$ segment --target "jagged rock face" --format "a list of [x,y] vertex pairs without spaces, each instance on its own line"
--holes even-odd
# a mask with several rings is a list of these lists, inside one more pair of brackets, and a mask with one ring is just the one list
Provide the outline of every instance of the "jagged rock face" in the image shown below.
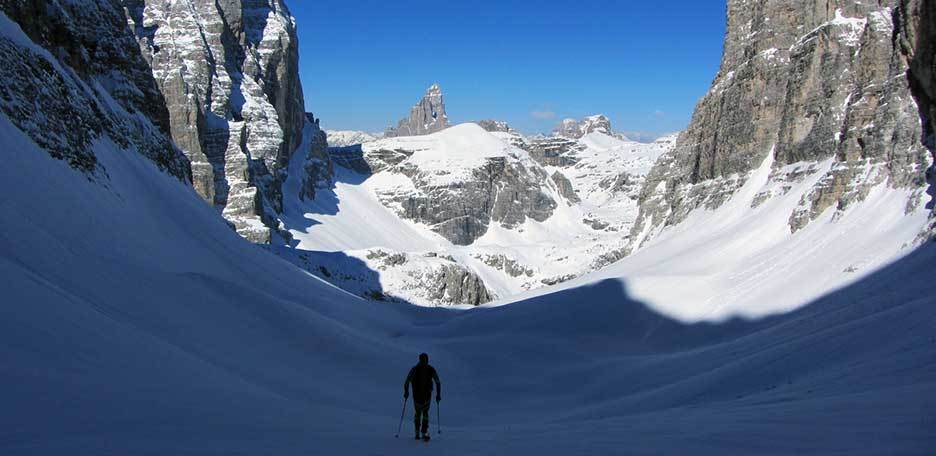
[[492,301],[492,297],[481,279],[474,273],[457,264],[452,264],[444,267],[427,278],[426,284],[429,288],[429,297],[431,301],[444,305],[449,304],[460,304],[476,306]]
[[[592,132],[577,140],[571,140],[563,137],[535,138],[528,139],[522,147],[529,152],[532,158],[551,172],[551,178],[559,193],[571,204],[585,203],[581,208],[586,209],[582,222],[596,231],[621,231],[627,233],[637,217],[637,202],[645,177],[659,157],[665,152],[673,148],[675,135],[664,136],[651,143],[639,143],[610,136],[603,133]],[[624,246],[611,248],[619,260]],[[595,268],[608,264],[602,260],[595,264]]]
[[172,138],[191,160],[196,191],[219,209],[244,237],[256,242],[269,242],[276,212],[281,211],[281,188],[287,163],[302,139],[304,116],[302,91],[298,77],[298,53],[294,22],[282,0],[122,0],[130,24],[167,104]]
[[582,201],[576,193],[572,184],[566,176],[556,169],[550,177],[557,187],[559,194],[570,203],[574,204]]
[[602,133],[611,136],[616,136],[611,127],[610,120],[605,116],[600,114],[586,117],[580,121],[571,118],[562,120],[560,124],[555,127],[552,135],[571,139],[579,139],[588,134],[594,132]]
[[302,200],[314,200],[319,189],[329,188],[333,184],[334,170],[334,164],[329,155],[329,146],[326,132],[320,128],[320,122],[311,113],[307,113],[302,142],[296,151],[292,160],[301,160],[301,170],[298,177],[301,181],[298,197]]
[[586,148],[577,141],[562,137],[550,137],[548,138],[536,138],[528,140],[522,147],[529,152],[530,156],[540,164],[544,166],[566,167],[575,165],[578,161],[576,154]]
[[420,192],[408,195],[387,195],[385,205],[400,206],[404,218],[427,224],[436,232],[457,245],[468,245],[485,234],[491,222],[497,222],[509,230],[521,224],[529,217],[537,221],[546,221],[556,207],[556,202],[542,190],[541,184],[547,176],[540,168],[528,166],[518,160],[504,157],[487,158],[485,165],[471,170],[471,178],[441,186],[434,183],[434,174],[425,172],[418,167],[404,164],[397,170],[409,178]]
[[903,53],[908,62],[908,76],[912,93],[917,101],[924,124],[924,142],[931,150],[936,149],[936,0],[903,0],[897,12],[898,22],[898,38]]
[[832,160],[826,175],[803,199],[800,208],[790,215],[790,230],[797,231],[831,207],[842,210],[865,197],[872,186],[884,182],[899,188],[919,188],[922,184],[922,172],[930,160],[920,142],[920,126],[905,73],[908,67],[898,59],[894,43],[893,3],[813,0],[729,0],[728,25],[721,68],[710,91],[699,101],[688,129],[682,133],[675,148],[658,162],[647,178],[640,197],[641,215],[631,234],[652,232],[683,220],[695,207],[717,208],[744,183],[749,173],[773,153],[775,172],[770,179],[786,180],[778,170],[797,162],[815,163]]
[[448,121],[441,89],[438,84],[434,84],[428,88],[420,102],[412,107],[409,117],[400,120],[395,128],[389,128],[385,133],[384,137],[413,136],[424,135],[440,131],[448,127]]
[[365,161],[363,149],[361,144],[347,146],[335,147],[329,145],[328,152],[331,162],[337,165],[351,170],[363,175],[370,175],[374,172],[366,159]]
[[[923,131],[923,142],[933,155],[936,163],[936,0],[902,0],[895,16],[897,20],[897,38],[904,58],[909,68],[907,74],[912,93],[919,107]],[[927,171],[927,177],[930,184],[929,192],[932,223],[928,231],[929,236],[936,234],[936,164]]]
[[549,174],[534,162],[525,151],[511,146],[474,124],[462,124],[436,134],[423,137],[391,138],[363,144],[363,165],[351,149],[332,150],[332,157],[345,166],[370,173],[390,173],[406,181],[406,185],[378,189],[378,197],[382,203],[403,218],[428,225],[432,230],[456,245],[468,245],[485,234],[493,221],[510,230],[530,219],[543,222],[552,215],[557,203],[544,189]]
[[521,277],[519,276],[533,277],[536,272],[534,269],[521,264],[516,260],[506,255],[500,254],[479,254],[474,257],[482,261],[487,265],[501,271],[512,277]]
[[106,137],[125,149],[134,149],[154,162],[162,169],[186,182],[191,181],[191,170],[185,157],[159,129],[168,127],[166,106],[126,24],[120,5],[115,1],[79,2],[71,1],[3,0],[0,9],[26,33],[32,41],[49,51],[41,52],[23,43],[0,38],[0,53],[3,63],[0,67],[0,99],[3,111],[20,129],[54,157],[68,162],[73,168],[97,177],[106,177],[106,171],[97,161],[91,148],[93,142]]

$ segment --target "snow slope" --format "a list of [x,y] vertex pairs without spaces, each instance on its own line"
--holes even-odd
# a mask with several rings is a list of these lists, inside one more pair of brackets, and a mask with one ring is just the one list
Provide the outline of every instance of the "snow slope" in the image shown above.
[[[6,164],[0,171],[5,190],[0,213],[0,271],[5,283],[0,328],[0,452],[5,455],[112,454],[411,454],[414,441],[393,438],[400,410],[402,377],[418,352],[429,351],[443,381],[442,432],[429,446],[443,454],[793,454],[928,454],[936,442],[931,426],[936,408],[936,305],[931,280],[936,251],[932,243],[854,284],[785,315],[752,321],[688,324],[668,317],[630,295],[631,278],[603,280],[499,307],[468,311],[440,310],[365,301],[331,287],[239,238],[189,189],[135,153],[101,141],[93,150],[111,177],[106,185],[94,183],[44,153],[0,116],[0,140]],[[683,305],[692,307],[700,300],[685,293]],[[674,275],[669,283],[684,284],[683,275]],[[780,282],[775,274],[762,283]]]
[[499,307],[466,312],[367,302],[332,288],[239,238],[189,189],[136,154],[99,142],[94,151],[111,176],[107,185],[96,184],[46,155],[0,116],[0,139],[8,166],[0,168],[0,180],[5,186],[0,237],[0,270],[5,282],[0,331],[0,453],[7,455],[110,454],[411,454],[414,441],[393,438],[400,410],[402,377],[419,351],[429,351],[443,381],[443,433],[429,444],[433,452],[448,454],[791,454],[927,454],[936,443],[930,428],[936,408],[936,308],[930,279],[936,251],[931,243],[893,265],[793,313],[763,320],[688,324],[665,317],[629,295],[625,280],[606,280]]
[[[865,200],[836,217],[832,207],[817,220],[802,230],[792,234],[788,224],[789,214],[802,204],[803,197],[827,171],[832,162],[825,162],[810,172],[810,164],[792,164],[774,174],[806,175],[800,182],[789,185],[770,179],[773,154],[770,154],[742,187],[723,205],[716,210],[696,209],[684,222],[665,230],[632,255],[597,273],[562,284],[563,288],[573,287],[608,278],[626,278],[634,295],[647,302],[656,310],[676,319],[688,322],[722,320],[734,317],[758,317],[795,310],[829,292],[857,280],[913,250],[921,242],[920,235],[927,225],[929,213],[924,200],[930,197],[908,190],[895,190],[882,183],[873,188]],[[536,292],[511,298],[508,302],[532,297]],[[911,211],[908,201],[920,200]]]

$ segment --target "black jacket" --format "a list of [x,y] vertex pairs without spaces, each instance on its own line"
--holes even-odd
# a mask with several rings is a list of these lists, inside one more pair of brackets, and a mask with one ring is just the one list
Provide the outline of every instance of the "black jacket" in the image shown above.
[[414,401],[419,402],[427,402],[430,400],[434,381],[437,392],[437,396],[441,396],[441,384],[436,370],[428,363],[424,364],[420,363],[413,367],[410,371],[404,384],[404,393],[409,389],[411,383]]

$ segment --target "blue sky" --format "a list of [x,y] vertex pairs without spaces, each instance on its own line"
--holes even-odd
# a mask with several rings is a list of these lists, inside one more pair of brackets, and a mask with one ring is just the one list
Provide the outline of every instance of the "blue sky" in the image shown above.
[[547,131],[562,118],[601,113],[609,115],[616,130],[661,133],[684,129],[696,102],[708,88],[718,68],[724,34],[725,0],[609,1],[585,0],[573,1],[386,1],[294,0],[288,3],[297,21],[300,43],[300,68],[307,109],[322,119],[323,128],[380,131],[407,113],[433,81],[442,85],[449,119],[455,123],[486,118],[506,120],[516,129],[529,133]]

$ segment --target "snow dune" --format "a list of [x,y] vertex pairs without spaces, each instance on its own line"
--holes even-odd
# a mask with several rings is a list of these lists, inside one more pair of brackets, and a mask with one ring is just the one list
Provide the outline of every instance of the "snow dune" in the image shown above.
[[[936,444],[931,425],[936,417],[936,304],[931,283],[936,247],[930,244],[840,290],[781,316],[689,323],[673,318],[639,297],[647,286],[614,276],[507,305],[465,312],[366,302],[334,288],[239,238],[186,186],[165,175],[137,154],[100,141],[94,151],[110,177],[106,185],[94,184],[39,149],[0,114],[0,141],[6,166],[1,168],[0,273],[4,282],[0,342],[0,455],[116,454],[207,455],[411,454],[416,441],[393,438],[400,410],[402,378],[420,350],[429,352],[443,379],[442,432],[429,446],[434,453],[457,455],[506,454],[929,454]],[[689,293],[677,297],[692,305]]]

